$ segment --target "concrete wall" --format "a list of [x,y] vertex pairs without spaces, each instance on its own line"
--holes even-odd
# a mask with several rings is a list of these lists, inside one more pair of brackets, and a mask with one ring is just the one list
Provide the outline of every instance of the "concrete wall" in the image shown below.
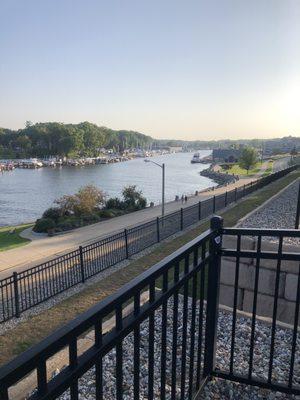
[[[290,324],[294,324],[295,305],[297,290],[299,267],[299,261],[286,261],[282,260],[280,268],[277,315],[277,320]],[[276,278],[277,260],[260,259],[258,288],[257,305],[257,314],[266,317],[272,317],[273,313],[274,297]],[[256,260],[249,258],[240,258],[239,277],[237,297],[237,309],[252,313],[255,281]],[[221,272],[220,303],[233,308],[234,296],[234,287],[236,272],[236,258],[222,257]],[[241,242],[241,250],[255,250],[257,246],[256,240],[249,238],[243,238]],[[237,249],[237,238],[228,236],[223,239],[223,248]],[[278,244],[265,241],[262,244],[262,251],[278,251]],[[283,251],[290,252],[294,252],[300,254],[300,246],[283,245]]]

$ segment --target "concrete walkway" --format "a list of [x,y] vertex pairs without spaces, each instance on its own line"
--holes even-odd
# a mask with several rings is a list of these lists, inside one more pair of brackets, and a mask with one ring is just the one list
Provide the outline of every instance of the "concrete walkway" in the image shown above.
[[[29,230],[24,231],[23,236],[32,240],[30,243],[18,248],[0,252],[0,279],[10,275],[15,271],[19,272],[31,266],[34,266],[47,260],[72,250],[80,245],[83,245],[130,227],[138,225],[153,219],[161,215],[161,206],[157,206],[132,213],[73,230],[69,232],[52,237],[36,234]],[[214,190],[210,190],[203,192],[197,196],[188,197],[188,202],[184,204],[174,201],[166,204],[165,209],[165,214],[178,210],[182,207],[184,208],[211,197],[225,192],[244,185],[252,181],[256,181],[256,178],[243,178],[236,182],[225,187],[221,187]]]

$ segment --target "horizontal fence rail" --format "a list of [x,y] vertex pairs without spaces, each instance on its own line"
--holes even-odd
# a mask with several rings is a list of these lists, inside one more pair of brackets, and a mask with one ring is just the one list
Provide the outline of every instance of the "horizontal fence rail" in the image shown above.
[[14,317],[19,317],[21,313],[45,301],[70,288],[81,283],[102,271],[157,243],[211,215],[258,189],[284,176],[297,168],[296,165],[249,183],[244,186],[210,198],[169,214],[163,218],[159,217],[153,220],[90,244],[64,255],[19,273],[14,273],[10,277],[0,280],[0,324]]
[[[211,333],[210,321],[206,318],[205,294],[205,277],[215,255],[214,242],[217,231],[208,230],[197,238],[149,269],[124,287],[40,343],[0,369],[0,400],[10,400],[15,393],[8,391],[10,387],[31,373],[37,373],[37,388],[27,398],[31,400],[44,399],[54,399],[63,394],[72,400],[82,398],[80,378],[88,377],[95,399],[122,399],[125,394],[135,399],[146,398],[165,398],[167,393],[173,398],[192,399],[199,390],[206,378],[204,360],[209,357],[205,345]],[[48,361],[65,348],[68,348],[69,364],[53,378],[49,380]],[[78,341],[87,333],[95,339],[90,348],[78,356]],[[114,316],[114,326],[108,331],[104,330],[105,321]],[[141,384],[141,370],[146,371],[145,383]],[[128,304],[133,305],[130,315],[126,314]],[[126,354],[130,356],[131,363],[124,359]]]
[[[30,393],[23,393],[30,400],[60,399],[62,394],[64,399],[76,400],[84,397],[86,388],[84,382],[88,382],[89,393],[97,400],[156,398],[183,399],[197,399],[211,376],[284,393],[300,395],[300,349],[298,336],[300,292],[300,252],[289,252],[284,243],[285,238],[300,238],[300,230],[283,230],[223,228],[222,218],[214,216],[211,220],[210,229],[144,272],[110,296],[4,366],[0,370],[0,400],[11,400],[18,389],[18,383],[37,375]],[[281,271],[291,260],[298,273],[293,326],[284,328],[284,335],[278,321],[279,283]],[[270,323],[260,321],[257,312],[258,292],[260,281],[260,263],[265,259],[275,260],[276,278],[274,282],[273,313]],[[253,289],[252,312],[239,317],[237,304],[239,283],[245,267],[242,261],[245,257],[253,259],[255,270]],[[225,257],[235,258],[235,285],[232,294],[232,308],[226,311],[219,305],[220,278]],[[66,350],[66,365],[54,374],[49,369],[49,360],[59,359],[62,350]],[[262,238],[273,238],[276,245],[271,252]],[[80,341],[88,334],[90,346],[81,350]],[[247,249],[248,237],[255,238],[255,248]],[[147,237],[152,238],[152,227],[149,223]],[[279,365],[284,374],[278,374],[275,368]],[[286,345],[284,355],[277,350]],[[262,355],[260,349],[264,347],[268,350]],[[112,321],[107,329],[106,320]],[[266,336],[262,342],[262,332]]]

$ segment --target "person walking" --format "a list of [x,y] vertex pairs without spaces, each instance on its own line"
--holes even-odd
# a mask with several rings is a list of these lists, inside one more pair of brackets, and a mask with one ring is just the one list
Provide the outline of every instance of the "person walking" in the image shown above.
[[185,195],[185,203],[187,203],[188,199],[187,195]]
[[182,194],[181,199],[182,205],[184,202],[184,195]]

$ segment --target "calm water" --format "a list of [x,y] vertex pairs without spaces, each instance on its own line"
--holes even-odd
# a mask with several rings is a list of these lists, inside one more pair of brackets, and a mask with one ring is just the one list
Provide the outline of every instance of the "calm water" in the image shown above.
[[[45,168],[34,170],[18,169],[0,174],[0,225],[9,225],[32,221],[41,216],[44,210],[53,204],[54,200],[65,194],[75,193],[82,185],[93,184],[102,189],[110,196],[119,196],[123,187],[127,185],[136,185],[143,193],[149,202],[159,203],[161,198],[161,169],[150,163],[145,163],[142,158],[114,164],[79,167]],[[190,161],[192,157],[192,153],[180,153],[153,157],[153,161],[166,164],[166,201],[174,200],[176,195],[188,194],[215,185],[210,179],[200,176],[199,172],[208,166],[201,164],[191,164]],[[202,151],[200,155],[207,156],[211,151]]]

